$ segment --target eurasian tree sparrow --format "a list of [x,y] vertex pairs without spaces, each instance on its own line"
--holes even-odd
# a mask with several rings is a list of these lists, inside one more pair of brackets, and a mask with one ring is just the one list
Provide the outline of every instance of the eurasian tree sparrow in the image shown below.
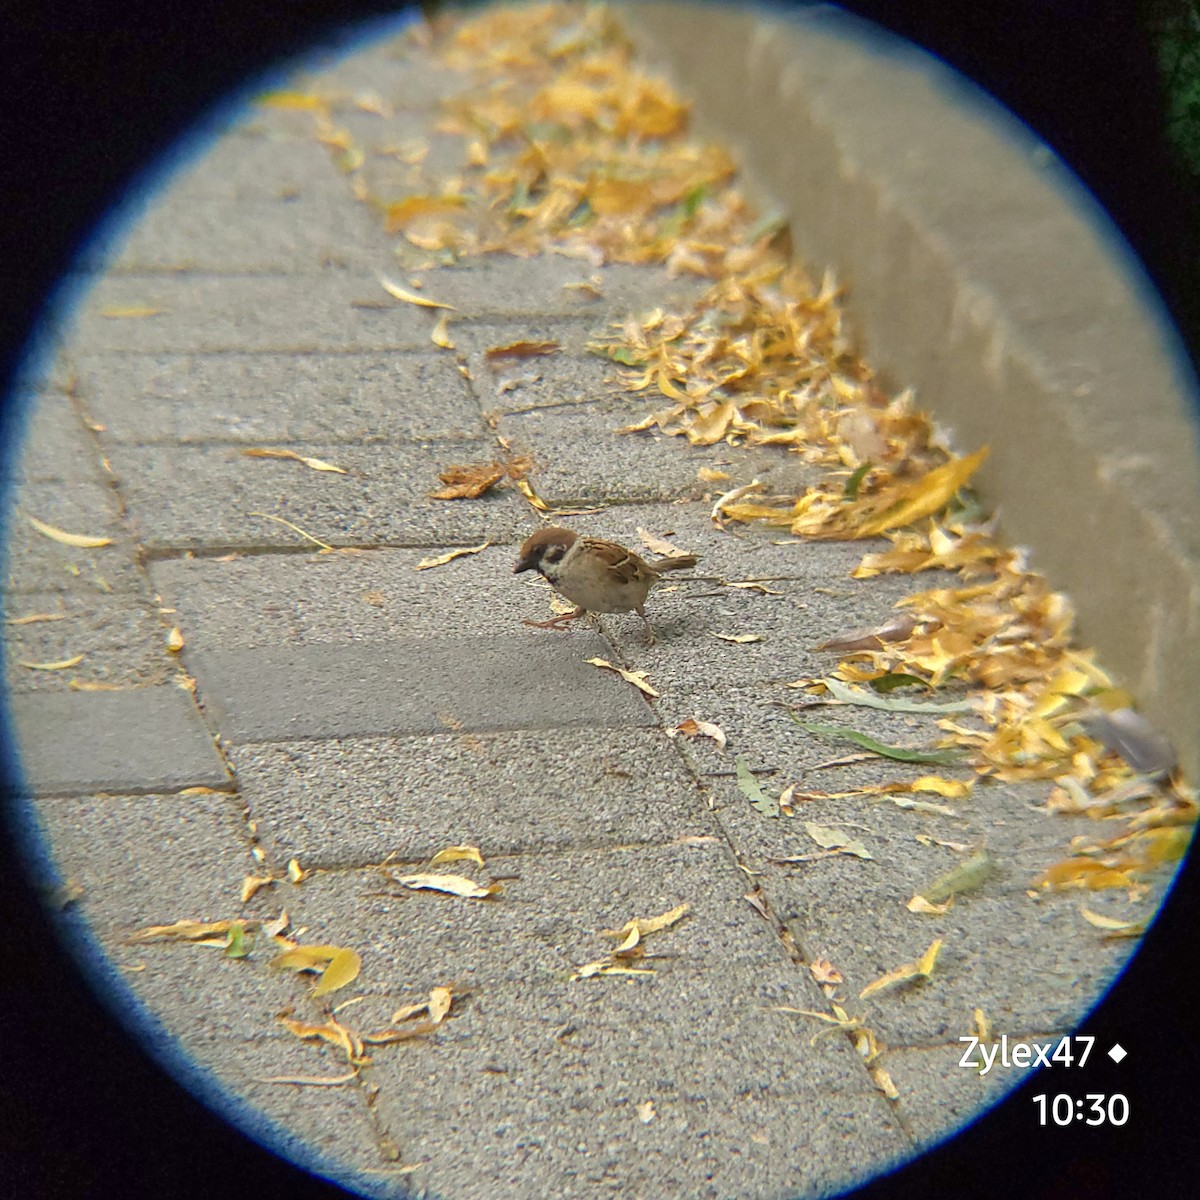
[[636,611],[645,624],[648,642],[655,640],[643,607],[648,594],[663,572],[688,568],[697,564],[696,556],[688,555],[662,559],[650,565],[635,553],[614,542],[579,535],[562,527],[546,527],[529,536],[521,548],[513,573],[535,569],[561,594],[577,606],[574,612],[542,621],[524,620],[525,624],[541,628],[559,628],[590,611],[608,613]]

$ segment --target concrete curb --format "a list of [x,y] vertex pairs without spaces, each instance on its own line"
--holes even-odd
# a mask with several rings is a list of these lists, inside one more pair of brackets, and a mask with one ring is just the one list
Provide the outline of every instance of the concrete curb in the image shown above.
[[953,428],[961,450],[992,446],[979,480],[985,497],[1003,498],[1000,515],[1009,539],[1032,547],[1034,563],[1072,597],[1082,636],[1118,674],[1150,718],[1169,733],[1190,778],[1200,770],[1200,487],[1195,386],[1181,346],[1141,269],[1093,199],[1028,130],[928,54],[831,9],[776,16],[726,7],[667,2],[623,5],[622,16],[647,59],[668,68],[695,103],[699,124],[738,148],[749,171],[788,217],[798,255],[817,269],[829,263],[849,293],[844,306],[861,345],[886,387],[915,387],[919,403]]

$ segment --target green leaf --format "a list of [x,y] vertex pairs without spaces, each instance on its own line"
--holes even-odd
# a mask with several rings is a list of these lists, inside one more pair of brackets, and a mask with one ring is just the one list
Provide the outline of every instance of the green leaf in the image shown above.
[[752,774],[743,756],[739,754],[735,761],[738,788],[747,798],[753,807],[764,816],[780,817],[780,810],[777,800],[764,792]]
[[931,904],[940,904],[953,896],[977,889],[997,871],[997,865],[986,850],[978,850],[951,871],[935,880],[929,887],[920,890],[919,894]]
[[921,750],[884,744],[858,731],[803,720],[791,712],[792,719],[804,729],[840,740],[848,741],[866,750],[894,760],[918,764],[955,765],[961,761],[960,753],[956,749]]
[[891,712],[908,713],[964,713],[972,711],[972,704],[968,701],[936,703],[905,700],[901,698],[885,699],[858,688],[851,687],[834,678],[821,680],[832,696],[842,702]]
[[918,686],[928,689],[930,685],[924,680],[919,677],[904,673],[890,672],[869,681],[869,685],[873,690],[885,694],[899,688]]
[[232,958],[244,958],[249,954],[250,948],[246,934],[245,926],[239,922],[230,926],[227,936],[227,942],[224,952],[225,956]]
[[860,485],[873,464],[868,461],[861,464],[848,478],[844,487],[844,494],[845,498],[852,501],[857,498]]

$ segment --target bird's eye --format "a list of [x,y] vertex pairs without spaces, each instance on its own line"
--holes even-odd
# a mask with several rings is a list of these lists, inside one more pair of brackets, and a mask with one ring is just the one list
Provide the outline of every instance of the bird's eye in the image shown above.
[[550,545],[544,552],[543,559],[553,563],[561,560],[565,552],[565,548],[560,545]]

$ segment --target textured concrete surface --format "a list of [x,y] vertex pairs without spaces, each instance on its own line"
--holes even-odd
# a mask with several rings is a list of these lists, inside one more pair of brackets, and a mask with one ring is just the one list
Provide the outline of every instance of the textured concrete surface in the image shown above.
[[[830,1194],[953,1133],[1021,1075],[981,1076],[954,1064],[976,1007],[1012,1038],[1069,1033],[1135,949],[1084,924],[1074,900],[1029,893],[1031,882],[1088,825],[1044,813],[1045,785],[984,786],[931,812],[860,796],[799,802],[792,818],[758,814],[733,781],[739,754],[775,794],[790,782],[832,793],[923,773],[863,758],[791,721],[788,683],[832,667],[823,640],[885,618],[913,581],[848,578],[866,547],[713,527],[701,465],[790,491],[815,478],[798,456],[611,432],[645,413],[586,346],[631,312],[696,296],[702,280],[554,256],[415,270],[424,253],[395,247],[299,111],[259,107],[238,117],[130,220],[127,237],[79,263],[79,308],[41,378],[21,455],[11,461],[3,615],[59,618],[6,627],[8,703],[19,726],[47,886],[74,885],[63,926],[91,973],[177,1073],[287,1155],[372,1196],[722,1198]],[[1152,520],[1130,498],[1161,450],[1174,488],[1191,488],[1178,410],[1179,393],[1133,300],[1096,238],[1052,188],[1022,194],[1031,159],[901,58],[877,58],[816,24],[798,34],[713,8],[683,23],[662,3],[634,15],[654,53],[672,57],[703,121],[727,130],[758,188],[789,200],[798,245],[845,276],[868,354],[969,442],[993,442],[987,489],[1011,528],[1083,607],[1089,635],[1175,732],[1194,733],[1194,613],[1185,503]],[[673,578],[651,597],[652,647],[633,615],[606,616],[558,633],[519,624],[550,615],[547,587],[510,567],[539,517],[508,482],[480,501],[431,501],[439,470],[504,454],[530,456],[531,483],[579,529],[636,544],[642,528],[702,557],[696,579]],[[365,152],[360,180],[390,200],[421,192],[461,161],[461,143],[436,132],[437,102],[462,81],[393,41],[297,74],[294,87],[319,91]],[[371,1063],[335,1087],[269,1081],[347,1074],[344,1053],[292,1037],[275,1015],[322,1023],[332,1011],[304,979],[268,967],[273,947],[260,932],[245,959],[202,946],[130,943],[133,929],[185,919],[271,920],[286,911],[303,942],[353,946],[364,961],[338,1018],[365,1032],[438,986],[456,985],[453,1014],[432,1037],[370,1048]],[[879,1037],[900,1098],[886,1099],[847,1039],[794,1009],[830,1012],[807,964],[823,956],[844,973],[839,999]],[[687,903],[687,918],[645,940],[653,975],[571,977],[614,946],[601,931]],[[488,864],[443,867],[504,885],[486,902],[404,889],[395,876],[426,871],[436,851],[478,844]],[[910,915],[904,901],[983,844],[1001,869],[942,917]],[[936,936],[946,944],[932,979],[858,1001],[868,980],[921,954]],[[437,315],[387,297],[378,271],[455,307],[452,352],[430,342]],[[805,821],[853,829],[874,855],[778,862],[814,851]],[[937,735],[931,718],[855,712],[854,727],[923,746]],[[1094,528],[1121,558],[1135,533],[1146,545],[1141,584],[1117,567],[1095,588]],[[1143,918],[1167,889],[1167,871],[1139,903],[1111,893],[1088,901],[1112,917]],[[561,343],[552,357],[492,365],[486,349],[531,338]],[[1137,438],[1120,431],[1111,391],[1145,388]],[[692,715],[723,726],[729,749],[669,734]],[[36,534],[27,516],[113,543],[76,549]],[[583,661],[594,655],[648,674],[656,699]],[[241,453],[262,446],[322,458],[346,475]],[[704,44],[720,45],[723,104],[701,69]],[[1105,605],[1146,614],[1114,641]],[[404,163],[388,147],[427,137],[425,163]],[[905,121],[904,153],[879,113],[881,95]],[[421,560],[488,541],[479,553],[421,571]],[[1036,254],[1035,237],[1064,238],[1064,256]],[[836,726],[846,711],[817,706],[803,716]],[[380,97],[386,118],[355,106],[362,91]],[[940,156],[970,156],[971,171],[945,172]],[[1038,278],[1035,295],[1009,286],[1024,270]],[[765,592],[719,584],[765,578]],[[569,286],[597,277],[600,296]]]

